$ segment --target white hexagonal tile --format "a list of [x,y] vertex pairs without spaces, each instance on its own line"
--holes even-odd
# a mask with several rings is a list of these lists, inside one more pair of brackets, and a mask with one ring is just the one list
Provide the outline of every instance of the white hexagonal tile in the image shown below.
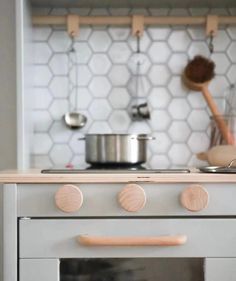
[[221,53],[213,53],[211,57],[211,58],[215,63],[216,67],[215,68],[215,72],[216,74],[220,74],[224,75],[227,71],[230,65],[230,62],[226,55],[227,54]]
[[52,31],[52,28],[50,27],[37,27],[35,26],[32,34],[33,38],[34,43],[35,42],[40,41],[47,41],[47,40],[49,37]]
[[31,155],[31,162],[32,168],[39,169],[52,168],[53,166],[51,161],[48,155]]
[[44,87],[48,85],[52,77],[52,74],[48,67],[45,65],[35,65],[34,68],[34,72],[38,74],[36,75],[34,75],[34,86],[39,87]]
[[83,65],[78,65],[78,76],[77,83],[78,81],[78,86],[87,86],[89,83],[92,77],[92,75],[88,67],[89,66]]
[[93,74],[99,75],[103,75],[107,74],[111,66],[111,63],[107,56],[104,54],[94,54],[91,59],[89,63],[89,66]]
[[54,100],[49,108],[49,110],[54,120],[60,120],[63,116],[64,114],[68,112],[69,108],[68,101],[64,99],[54,99]]
[[49,44],[55,53],[56,52],[64,52],[68,51],[69,48],[71,44],[71,40],[67,33],[68,32],[55,30],[52,34],[49,39]]
[[169,15],[172,16],[188,16],[189,14],[189,13],[188,9],[184,8],[173,8],[175,9],[170,9]]
[[103,132],[101,133],[106,134],[112,133],[112,131],[109,125],[106,121],[95,121],[89,129],[89,133],[96,134]]
[[166,40],[171,31],[170,27],[149,27],[148,26],[147,31],[152,39],[152,40],[157,41],[162,40]]
[[110,37],[106,31],[100,30],[94,30],[91,35],[89,39],[89,43],[94,52],[106,52],[109,48],[112,42]]
[[118,109],[123,109],[127,107],[130,101],[130,96],[126,88],[116,87],[118,88],[113,88],[109,96],[109,100],[113,108]]
[[149,96],[148,100],[149,100],[151,106],[156,109],[166,108],[169,103],[171,98],[169,93],[167,89],[163,87],[158,87],[160,88],[152,88],[152,89]]
[[187,95],[189,91],[183,84],[180,76],[173,76],[171,80],[168,85],[168,88],[173,97],[187,97]]
[[52,96],[48,89],[49,88],[34,88],[33,91],[33,108],[38,110],[47,109],[51,103],[52,101]]
[[109,27],[109,29],[108,30],[111,37],[114,41],[126,41],[128,38],[130,34],[130,29],[125,27],[121,28],[117,27]]
[[62,120],[61,121],[57,121],[53,123],[52,127],[51,127],[49,132],[52,139],[55,143],[64,143],[68,142],[72,134],[72,131],[66,127],[66,126]]
[[130,73],[128,69],[125,65],[113,65],[110,71],[108,76],[113,86],[124,86],[126,85],[130,78]]
[[83,137],[84,139],[84,135],[83,133],[79,133],[75,132],[77,133],[73,133],[73,135],[69,142],[69,145],[73,152],[77,154],[84,154],[85,150],[85,140],[82,140]]
[[53,121],[51,116],[50,115],[48,111],[44,110],[38,110],[33,112],[34,126],[34,131],[37,132],[43,132],[47,131],[50,127]]
[[111,128],[113,131],[114,132],[121,132],[125,133],[127,130],[130,124],[130,120],[131,121],[129,116],[126,111],[120,110],[114,110],[111,115],[109,119],[109,123]]
[[111,85],[109,81],[106,77],[102,76],[98,76],[93,78],[89,85],[89,88],[91,92],[94,97],[106,97],[109,93],[111,89]]
[[199,7],[201,8],[195,7],[193,8],[191,8],[189,9],[190,15],[195,16],[200,16],[207,15],[209,12],[209,8],[205,8]]
[[125,16],[129,15],[130,11],[130,8],[126,7],[128,8],[124,7],[125,8],[120,7],[122,8],[118,7],[113,7],[109,8],[109,11],[110,15],[115,16]]
[[110,105],[106,99],[94,99],[89,108],[89,110],[91,114],[95,120],[106,120],[109,116],[111,112],[111,108]]
[[187,167],[197,167],[195,168],[200,167],[206,166],[208,165],[207,161],[202,161],[196,158],[198,157],[196,155],[192,155],[190,158],[190,160],[189,160],[187,165],[189,166]]
[[168,152],[169,148],[170,148],[171,142],[168,136],[165,132],[160,132],[152,134],[156,139],[151,141],[150,140],[149,146],[152,152],[156,154],[163,154],[167,152]]
[[184,69],[187,64],[188,60],[188,58],[186,54],[177,53],[173,53],[168,63],[169,68],[172,73],[174,74],[181,75]]
[[153,110],[151,113],[151,119],[150,124],[153,130],[163,131],[168,129],[169,126],[171,122],[171,119],[167,111],[165,110]]
[[182,30],[173,30],[168,40],[168,42],[170,46],[173,51],[183,52],[187,50],[191,41],[191,40],[187,32],[188,31]]
[[48,134],[44,133],[34,133],[33,138],[33,146],[32,150],[33,154],[37,155],[40,154],[47,154],[51,148],[52,146],[52,141]]
[[135,98],[146,97],[148,94],[151,87],[150,83],[146,76],[131,76],[131,78],[128,83],[128,89],[130,93],[131,96]]
[[155,156],[151,157],[150,164],[150,168],[157,169],[165,169],[169,167],[170,167],[170,162],[167,156],[165,155],[153,155]]
[[199,109],[206,108],[207,106],[206,102],[202,94],[198,92],[190,92],[187,96],[187,97],[189,103],[193,109]]
[[191,136],[188,141],[188,144],[190,149],[193,153],[197,153],[207,151],[209,147],[209,138],[206,133],[200,132],[193,132],[191,135]]
[[80,169],[85,169],[89,166],[88,165],[85,160],[85,155],[83,154],[79,154],[81,155],[75,155],[72,159],[70,163],[76,168],[77,166]]
[[189,50],[188,51],[189,56],[192,58],[197,55],[201,55],[207,57],[209,56],[209,48],[205,42],[203,42],[193,41],[190,46]]
[[188,147],[184,144],[173,144],[168,153],[168,155],[173,166],[174,165],[187,166],[188,161],[191,155],[191,154]]
[[170,10],[169,8],[161,8],[157,7],[159,8],[148,8],[150,15],[155,16],[167,16],[169,14]]
[[228,82],[225,76],[220,76],[218,75],[213,79],[209,85],[209,89],[213,97],[223,97],[226,87],[227,89],[228,83]]
[[[90,15],[93,16],[109,16],[109,11],[105,8],[92,8],[90,12]],[[95,27],[98,28],[100,27]]]
[[187,120],[192,130],[203,131],[205,131],[209,125],[210,121],[209,116],[205,110],[200,110],[200,109],[198,110],[192,110],[192,111],[189,116]]
[[66,8],[56,7],[57,8],[52,8],[51,12],[50,10],[50,15],[66,15],[68,11]]
[[228,72],[227,71],[227,76],[231,83],[234,83],[232,84],[236,83],[236,74],[235,76],[236,72],[236,64],[235,64],[231,65],[231,66]]
[[230,39],[226,31],[224,30],[219,30],[217,34],[217,36],[215,36],[213,40],[214,48],[214,52],[222,52],[226,50],[230,43]]
[[151,65],[151,64],[150,60],[146,54],[142,53],[136,54],[138,53],[133,53],[130,58],[128,62],[128,66],[132,74],[137,75],[145,75],[149,69]]
[[[148,48],[150,45],[151,41],[147,33],[148,32],[144,32],[144,33],[140,39],[140,51],[142,52],[146,52]],[[133,51],[137,51],[137,39],[136,37],[131,35],[128,39],[128,43],[130,47],[132,50]]]
[[128,130],[129,133],[132,134],[140,134],[138,133],[142,132],[142,134],[149,134],[151,133],[151,129],[147,122],[142,122],[136,121],[138,122],[133,121],[130,126]]
[[80,28],[80,32],[78,37],[74,39],[77,41],[86,41],[87,44],[88,39],[92,32],[92,28],[89,26],[83,26]]
[[171,52],[167,44],[168,43],[162,42],[156,42],[152,43],[148,51],[148,53],[152,62],[155,63],[163,63],[167,62],[167,61],[170,56]]
[[126,63],[130,56],[131,55],[131,51],[127,43],[123,42],[114,42],[111,46],[108,53],[110,58],[113,63],[118,63],[116,64],[122,63]]
[[231,39],[236,40],[236,27],[234,26],[229,26],[227,29],[228,33],[231,38]]
[[41,42],[36,42],[38,43],[34,43],[34,62],[36,64],[44,64],[48,63],[49,60],[52,54],[52,52],[47,43]]
[[68,78],[66,77],[60,77],[54,76],[54,77],[51,82],[49,87],[54,97],[59,98],[65,98],[67,97],[69,93],[68,86]]
[[233,63],[236,63],[236,50],[235,52],[236,48],[236,42],[233,41],[230,45],[227,51],[227,53],[230,59]]
[[68,71],[68,56],[65,54],[54,54],[49,63],[49,65],[54,75],[67,75]]
[[177,99],[173,99],[170,104],[168,108],[168,110],[170,114],[174,119],[178,120],[182,120],[186,119],[189,114],[191,110],[189,105],[185,98],[178,98]]
[[[67,9],[69,13],[76,14],[80,16],[88,16],[90,14],[91,10],[91,8],[83,7],[85,8],[79,7],[70,7]],[[85,28],[83,27],[83,25],[81,29]]]
[[72,94],[71,99],[70,99],[73,104],[73,101],[75,101],[75,95],[77,92],[77,106],[76,108],[77,110],[82,109],[87,109],[92,100],[92,96],[88,88],[82,87],[78,87],[77,89],[75,88]]
[[84,64],[88,63],[89,59],[91,58],[92,52],[88,44],[84,42],[77,42],[74,44],[74,48],[76,51],[76,55],[77,63],[80,64]]
[[65,166],[70,163],[72,156],[72,152],[69,147],[68,145],[64,144],[55,144],[50,152],[50,157],[55,166],[67,167]]
[[172,141],[177,142],[186,142],[191,132],[190,128],[186,122],[184,121],[173,121],[168,131],[170,137]]
[[188,30],[189,33],[191,38],[193,39],[191,40],[205,40],[206,38],[206,33],[205,29],[200,26],[196,26],[198,27],[189,27]]
[[150,70],[149,72],[149,76],[150,80],[154,86],[162,86],[166,85],[170,77],[170,72],[167,66],[163,65],[153,65]]

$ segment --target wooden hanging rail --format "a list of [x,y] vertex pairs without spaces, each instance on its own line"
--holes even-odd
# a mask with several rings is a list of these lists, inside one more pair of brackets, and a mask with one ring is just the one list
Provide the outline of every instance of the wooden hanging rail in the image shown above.
[[[163,16],[159,17],[153,16],[147,16],[143,17],[143,21],[144,25],[206,25],[207,20],[207,16],[199,16],[201,17],[195,16],[192,17],[188,16],[184,17],[170,16]],[[79,16],[79,25],[115,25],[124,26],[131,25],[133,16]],[[35,25],[67,25],[67,16],[62,16],[48,15],[46,16],[32,16],[32,23]],[[218,23],[221,25],[236,25],[236,16],[218,16]]]

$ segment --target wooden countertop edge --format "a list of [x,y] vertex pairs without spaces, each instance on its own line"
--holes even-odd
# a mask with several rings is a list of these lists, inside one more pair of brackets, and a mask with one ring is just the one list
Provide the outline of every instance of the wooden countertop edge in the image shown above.
[[4,171],[0,172],[0,183],[112,183],[135,182],[154,182],[158,183],[191,182],[203,182],[208,183],[227,182],[236,183],[236,174],[206,174],[194,172],[187,174],[156,174],[152,173],[148,174],[140,174],[136,173],[128,174],[108,174],[102,173],[91,174],[93,173],[85,174],[41,174],[39,170],[29,171]]

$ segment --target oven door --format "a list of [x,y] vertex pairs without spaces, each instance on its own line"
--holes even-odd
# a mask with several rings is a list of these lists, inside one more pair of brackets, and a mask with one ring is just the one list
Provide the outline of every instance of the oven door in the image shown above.
[[187,259],[165,258],[152,258],[144,259],[142,258],[96,259],[92,258],[88,259],[20,259],[20,281],[106,281],[155,281],[159,280],[172,281],[235,281],[236,271],[236,258],[215,258],[197,259],[191,258]]

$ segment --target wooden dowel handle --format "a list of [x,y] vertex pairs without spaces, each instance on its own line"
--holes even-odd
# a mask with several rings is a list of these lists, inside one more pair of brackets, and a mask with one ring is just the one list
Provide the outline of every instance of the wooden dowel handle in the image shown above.
[[214,119],[222,135],[228,144],[234,144],[234,138],[229,129],[217,107],[207,87],[207,86],[202,88],[202,92],[205,99],[212,113]]
[[77,239],[80,244],[87,246],[176,246],[185,244],[187,240],[187,236],[185,235],[168,236],[146,237],[105,237],[107,236],[102,237],[96,236],[80,235]]

